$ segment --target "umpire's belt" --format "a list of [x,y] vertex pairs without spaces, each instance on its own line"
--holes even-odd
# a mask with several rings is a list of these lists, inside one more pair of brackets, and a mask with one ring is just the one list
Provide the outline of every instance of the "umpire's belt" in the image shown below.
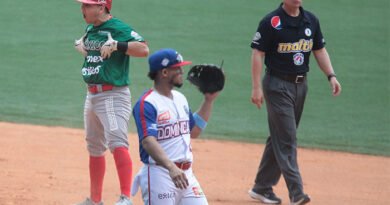
[[306,73],[300,74],[287,74],[281,73],[277,71],[273,70],[268,70],[267,72],[271,75],[286,81],[294,83],[301,83],[305,81],[306,77]]
[[113,90],[114,86],[113,85],[97,84],[88,84],[88,91],[93,94],[99,93],[101,92]]

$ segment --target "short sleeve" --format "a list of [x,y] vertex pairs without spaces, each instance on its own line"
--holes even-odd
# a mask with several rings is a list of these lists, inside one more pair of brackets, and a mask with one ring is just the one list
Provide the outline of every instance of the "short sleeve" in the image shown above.
[[313,49],[311,50],[318,50],[324,48],[326,43],[321,30],[319,21],[316,17],[316,28],[315,33],[313,37]]
[[152,136],[157,137],[158,133],[157,126],[156,117],[157,119],[157,112],[153,105],[143,100],[139,100],[136,104],[133,109],[133,115],[137,129],[139,140],[142,141],[145,137],[150,136]]
[[270,22],[263,19],[259,24],[259,25],[255,34],[252,40],[251,47],[252,48],[265,52],[269,51],[271,48],[272,28],[271,30]]
[[138,33],[134,30],[131,30],[130,35],[130,40],[128,41],[132,41],[145,42],[144,38]]
[[131,42],[135,41],[140,42],[145,42],[144,38],[130,26],[122,23],[117,25],[117,29],[113,32],[116,32],[115,38],[114,39],[119,41],[126,42]]

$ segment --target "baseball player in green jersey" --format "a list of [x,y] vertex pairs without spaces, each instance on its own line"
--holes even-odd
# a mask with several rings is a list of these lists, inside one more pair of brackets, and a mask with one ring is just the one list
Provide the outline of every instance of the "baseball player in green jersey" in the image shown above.
[[75,41],[75,48],[85,57],[82,69],[82,76],[87,85],[88,90],[85,102],[84,113],[84,123],[86,134],[87,147],[89,154],[90,192],[90,196],[83,202],[78,205],[103,205],[102,198],[102,194],[103,180],[105,172],[105,159],[104,154],[108,147],[114,158],[120,185],[121,195],[115,205],[131,205],[130,194],[132,175],[132,162],[128,150],[128,141],[127,137],[128,123],[131,113],[131,97],[129,87],[129,56],[140,57],[145,57],[149,54],[149,49],[143,38],[134,30],[129,26],[110,14],[112,0],[76,0],[82,3],[81,9],[84,19],[88,25],[85,33],[80,39]]

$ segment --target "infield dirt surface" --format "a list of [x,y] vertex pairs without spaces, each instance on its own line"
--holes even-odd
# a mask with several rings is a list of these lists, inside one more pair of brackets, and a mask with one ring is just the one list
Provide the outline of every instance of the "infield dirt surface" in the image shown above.
[[[85,147],[84,130],[58,127],[51,127],[27,125],[0,122],[0,205],[69,205],[82,201],[88,194],[89,186],[88,163],[88,154]],[[337,152],[306,149],[298,149],[298,157],[301,173],[303,178],[305,191],[311,196],[313,205],[347,205],[390,204],[390,158]],[[260,204],[248,197],[247,191],[251,188],[264,147],[262,144],[255,144],[196,139],[192,141],[194,156],[194,171],[208,199],[210,205],[231,205]],[[119,195],[119,187],[113,159],[111,154],[107,152],[106,157],[107,162],[103,198],[106,205],[114,204]],[[141,165],[138,152],[138,140],[136,135],[129,133],[130,149],[134,167],[133,176],[137,173]],[[275,189],[276,194],[282,198],[284,205],[288,204],[288,193],[282,177]],[[142,205],[141,197],[139,192],[133,199],[134,205]]]

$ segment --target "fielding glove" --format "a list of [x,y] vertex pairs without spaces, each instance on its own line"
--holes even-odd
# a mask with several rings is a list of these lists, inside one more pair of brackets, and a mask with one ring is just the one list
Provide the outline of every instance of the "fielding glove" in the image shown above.
[[194,85],[198,88],[200,92],[204,93],[213,93],[221,91],[224,87],[225,81],[225,75],[222,69],[222,68],[212,64],[201,64],[199,65],[194,65],[189,71],[187,75],[187,79]]

